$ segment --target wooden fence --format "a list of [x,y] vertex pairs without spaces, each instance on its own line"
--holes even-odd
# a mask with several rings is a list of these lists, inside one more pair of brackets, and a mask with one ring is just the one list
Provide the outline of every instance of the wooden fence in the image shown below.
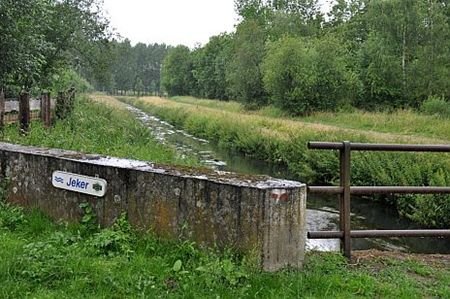
[[55,118],[62,119],[72,112],[75,95],[74,89],[72,89],[67,92],[59,92],[56,100],[51,98],[50,93],[42,93],[40,97],[33,99],[30,96],[28,92],[22,92],[18,98],[5,98],[4,92],[0,90],[0,128],[3,128],[5,124],[20,122],[20,129],[23,133],[28,131],[30,122],[34,120],[41,120],[46,128],[50,127],[54,121]]

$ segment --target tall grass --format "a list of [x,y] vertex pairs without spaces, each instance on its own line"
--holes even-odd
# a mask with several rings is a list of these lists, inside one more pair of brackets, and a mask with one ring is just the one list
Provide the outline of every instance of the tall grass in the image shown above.
[[[236,150],[256,158],[272,162],[286,164],[289,168],[300,180],[311,183],[323,183],[334,184],[338,181],[339,167],[336,152],[307,150],[307,141],[338,141],[349,140],[355,142],[376,142],[427,143],[431,140],[427,138],[358,130],[352,130],[295,121],[239,112],[224,111],[205,106],[152,98],[138,100],[128,99],[124,100],[160,117],[200,137],[210,139],[225,148]],[[446,154],[372,153],[354,153],[352,164],[352,184],[357,185],[401,185],[422,186],[435,185],[446,186],[450,185],[450,156]],[[381,199],[397,208],[400,214],[425,226],[436,227],[450,227],[450,196],[395,196]]]
[[396,134],[406,136],[426,137],[432,139],[441,139],[435,142],[449,142],[450,138],[450,121],[446,115],[449,108],[449,103],[437,98],[431,98],[425,102],[422,109],[423,115],[411,110],[398,110],[387,112],[367,112],[355,110],[350,112],[346,111],[336,112],[319,112],[307,117],[290,117],[284,112],[273,106],[265,106],[259,110],[251,111],[245,111],[245,107],[236,102],[230,101],[226,102],[214,100],[198,99],[191,97],[175,97],[172,99],[178,103],[187,104],[229,112],[239,112],[275,118],[281,118],[317,124],[325,124],[334,126],[338,128]]
[[43,127],[40,122],[32,122],[29,134],[25,136],[21,135],[16,125],[6,126],[2,141],[27,145],[31,145],[74,150],[90,153],[94,153],[164,163],[190,165],[195,165],[196,161],[191,158],[183,159],[177,156],[175,150],[164,146],[158,143],[147,129],[126,110],[106,106],[92,101],[83,96],[76,101],[73,114],[66,120],[57,122],[55,126],[48,130]]

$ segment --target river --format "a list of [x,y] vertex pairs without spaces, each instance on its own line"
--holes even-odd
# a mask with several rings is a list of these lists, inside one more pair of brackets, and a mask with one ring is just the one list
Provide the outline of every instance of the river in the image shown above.
[[[286,169],[286,167],[252,159],[241,154],[232,152],[222,149],[206,140],[197,138],[186,132],[176,128],[170,124],[133,106],[125,104],[128,110],[150,130],[158,141],[164,144],[175,148],[180,156],[192,155],[198,157],[202,164],[213,169],[248,174],[267,175],[278,178],[300,180]],[[399,218],[392,207],[373,202],[366,198],[352,198],[352,229],[410,229],[417,228],[412,222]],[[425,253],[450,253],[450,240],[442,238],[391,238],[387,239],[352,239],[352,250],[374,249],[387,250],[395,250],[404,252]],[[339,218],[336,195],[328,196],[309,196],[307,203],[307,231],[326,230],[337,230]],[[307,250],[330,251],[339,251],[339,240],[307,240]]]

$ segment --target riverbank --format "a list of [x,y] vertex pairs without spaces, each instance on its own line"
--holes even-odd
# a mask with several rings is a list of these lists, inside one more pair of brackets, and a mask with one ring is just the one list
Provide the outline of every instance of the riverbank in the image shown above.
[[2,283],[0,298],[162,298],[288,298],[311,297],[325,298],[364,297],[368,298],[381,297],[417,298],[430,297],[446,298],[450,296],[450,257],[446,255],[410,255],[391,253],[387,254],[377,251],[354,252],[355,259],[349,264],[340,254],[326,253],[308,253],[304,270],[294,271],[289,269],[276,273],[263,273],[256,269],[254,262],[250,257],[235,256],[232,252],[222,253],[200,248],[196,244],[185,241],[168,242],[157,238],[150,233],[141,233],[134,231],[122,216],[112,228],[100,229],[94,225],[89,210],[85,208],[86,215],[80,225],[55,224],[37,211],[25,213],[19,208],[8,205],[0,200],[0,279]]
[[[400,119],[401,113],[395,120],[397,131],[390,133],[379,131],[349,128],[354,125],[353,120],[338,126],[312,122],[310,117],[306,120],[278,117],[275,112],[266,108],[260,111],[245,111],[238,103],[203,100],[196,101],[191,98],[179,98],[173,100],[151,97],[145,98],[120,98],[124,101],[161,118],[199,137],[210,140],[225,148],[243,153],[258,159],[286,165],[301,181],[332,184],[338,179],[338,161],[335,153],[309,150],[305,147],[308,141],[338,141],[349,140],[355,142],[416,143],[448,143],[450,138],[431,138],[429,134],[414,134],[404,131],[414,126],[414,117],[417,117],[419,123],[428,117],[435,131],[433,136],[445,137],[444,129],[449,125],[449,121],[434,119],[430,116],[420,116],[407,111],[408,119]],[[445,154],[373,153],[354,153],[352,167],[352,184],[357,185],[410,185],[417,186],[438,185],[445,186],[450,185],[450,156]],[[435,227],[448,227],[450,223],[450,196],[430,196],[418,195],[416,196],[401,196],[382,198],[385,202],[394,206],[400,214],[424,226]],[[386,120],[393,116],[380,114],[369,118],[363,126],[372,123],[374,128],[382,126],[376,121],[390,123]],[[379,196],[374,200],[382,200]]]
[[118,101],[108,97],[96,96],[95,100],[84,95],[77,97],[72,115],[65,120],[57,121],[55,125],[49,129],[45,129],[39,121],[32,122],[30,132],[26,135],[20,134],[16,123],[5,127],[1,140],[5,142],[28,145],[65,149],[111,156],[156,162],[157,163],[183,165],[189,166],[198,165],[196,159],[189,157],[179,157],[174,149],[161,145],[154,137],[148,129],[144,126]]

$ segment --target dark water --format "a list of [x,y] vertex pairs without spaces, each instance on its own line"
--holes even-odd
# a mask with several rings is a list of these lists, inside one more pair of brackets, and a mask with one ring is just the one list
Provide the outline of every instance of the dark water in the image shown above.
[[[252,159],[239,154],[224,150],[206,140],[197,138],[182,130],[178,130],[170,124],[144,112],[137,108],[127,105],[128,109],[144,124],[151,130],[154,135],[161,143],[174,147],[181,156],[188,155],[196,155],[203,164],[214,169],[249,174],[258,174],[267,175],[278,178],[298,180],[286,167]],[[393,208],[375,203],[367,199],[352,197],[352,229],[408,229],[417,228],[413,223],[398,217]],[[352,249],[369,249],[394,250],[419,253],[450,253],[450,240],[441,238],[391,238],[387,239],[352,239]],[[325,196],[309,196],[307,204],[307,231],[326,230],[337,230],[339,218],[337,195]],[[339,240],[307,240],[307,248],[324,251],[334,251],[339,250]]]

